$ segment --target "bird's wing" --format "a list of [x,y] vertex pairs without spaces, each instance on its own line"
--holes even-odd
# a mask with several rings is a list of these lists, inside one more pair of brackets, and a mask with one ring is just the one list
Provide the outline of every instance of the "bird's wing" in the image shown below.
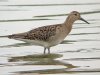
[[23,33],[15,34],[7,36],[12,39],[17,39],[15,38],[23,39],[36,40],[47,41],[50,37],[55,35],[56,34],[56,30],[58,26],[60,26],[58,23],[57,25],[53,25],[45,26],[34,29],[31,30],[27,32]]
[[27,37],[27,32],[23,33],[20,33],[16,34],[8,35],[8,38],[13,39],[20,38],[21,39],[25,38],[26,35]]
[[26,37],[25,38],[25,39],[36,40],[46,41],[49,40],[50,37],[55,35],[56,34],[56,30],[59,25],[51,25],[49,26],[45,26],[34,29],[28,32]]

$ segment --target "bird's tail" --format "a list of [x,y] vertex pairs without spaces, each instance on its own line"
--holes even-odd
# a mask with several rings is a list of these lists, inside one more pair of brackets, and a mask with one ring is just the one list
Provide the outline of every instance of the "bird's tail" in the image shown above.
[[19,38],[23,38],[28,34],[26,33],[18,33],[20,34],[16,34],[8,35],[0,36],[0,38],[7,38],[12,39]]

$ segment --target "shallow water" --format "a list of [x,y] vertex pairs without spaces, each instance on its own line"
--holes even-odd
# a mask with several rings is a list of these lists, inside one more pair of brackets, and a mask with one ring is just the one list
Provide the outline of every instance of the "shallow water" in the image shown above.
[[0,75],[86,75],[84,74],[93,75],[100,75],[100,0],[88,0],[84,1],[76,0],[77,1],[71,0],[44,0],[24,0],[26,1],[20,0],[0,0],[0,36],[6,35],[23,32],[27,31],[34,28],[46,25],[55,24],[64,22],[65,19],[69,12],[75,10],[80,12],[83,18],[87,20],[90,24],[85,24],[84,22],[80,21],[75,22],[73,28],[71,32],[62,43],[56,46],[51,48],[51,54],[43,55],[43,48],[38,46],[34,46],[28,43],[11,39],[5,38],[0,38]]

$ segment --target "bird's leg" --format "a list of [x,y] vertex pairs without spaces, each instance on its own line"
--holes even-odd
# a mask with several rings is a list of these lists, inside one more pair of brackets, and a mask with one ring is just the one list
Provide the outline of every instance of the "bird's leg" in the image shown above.
[[44,55],[46,52],[46,48],[44,46]]
[[48,54],[50,54],[50,46],[48,49]]

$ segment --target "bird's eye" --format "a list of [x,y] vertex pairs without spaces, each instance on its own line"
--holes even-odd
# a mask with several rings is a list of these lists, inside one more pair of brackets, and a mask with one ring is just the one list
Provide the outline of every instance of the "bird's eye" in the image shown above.
[[77,16],[77,14],[73,14],[76,16]]

